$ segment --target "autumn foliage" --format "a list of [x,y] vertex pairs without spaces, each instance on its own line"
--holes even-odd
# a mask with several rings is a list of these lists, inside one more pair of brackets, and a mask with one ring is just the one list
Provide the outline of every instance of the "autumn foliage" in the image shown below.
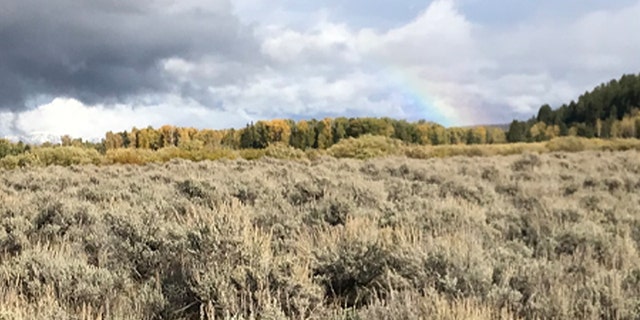
[[215,148],[244,149],[263,149],[273,144],[285,144],[300,150],[315,149],[324,150],[345,139],[356,138],[367,135],[385,137],[401,141],[409,144],[430,145],[483,144],[497,144],[506,142],[506,136],[502,129],[494,127],[446,128],[438,124],[420,121],[414,123],[386,118],[326,118],[321,120],[301,120],[297,122],[292,120],[280,119],[251,123],[241,130],[218,130],[175,127],[166,125],[156,129],[150,127],[142,129],[134,128],[130,131],[106,133],[102,144],[106,150],[125,148],[147,149],[156,150],[168,147],[177,147],[189,149],[211,149]]

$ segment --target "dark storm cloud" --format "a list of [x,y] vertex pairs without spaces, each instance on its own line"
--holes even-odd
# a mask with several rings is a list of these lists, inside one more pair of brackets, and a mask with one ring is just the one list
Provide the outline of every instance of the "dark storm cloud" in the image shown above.
[[0,110],[18,110],[25,107],[25,102],[37,96],[66,96],[81,99],[84,103],[121,102],[146,94],[167,92],[172,89],[174,80],[162,70],[161,60],[174,57],[196,60],[204,56],[216,56],[219,61],[248,62],[255,61],[259,52],[258,45],[249,29],[242,25],[231,13],[231,5],[227,0],[201,1],[201,6],[185,5],[188,1],[155,0],[151,1],[83,0],[9,0],[0,4]]

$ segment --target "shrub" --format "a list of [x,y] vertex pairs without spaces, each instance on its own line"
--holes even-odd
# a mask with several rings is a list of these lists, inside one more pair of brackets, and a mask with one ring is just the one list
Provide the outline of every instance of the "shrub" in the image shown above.
[[24,157],[25,156],[8,155],[1,159],[0,160],[0,166],[1,168],[11,170],[19,167],[21,162],[23,163],[25,162],[21,161]]
[[382,136],[377,136],[365,135],[358,138],[351,138],[345,139],[330,147],[327,151],[328,154],[337,158],[348,158],[365,159],[396,154],[400,154],[402,151],[403,142],[401,141]]
[[469,185],[460,183],[456,181],[448,181],[440,185],[439,195],[443,198],[451,197],[468,201],[475,204],[481,205],[489,203],[493,200],[492,194],[480,186]]
[[547,149],[553,152],[563,151],[568,152],[575,152],[582,151],[586,150],[587,146],[587,138],[571,137],[565,137],[555,138],[550,141],[546,144]]
[[211,161],[224,159],[228,159],[232,160],[238,158],[238,156],[236,152],[230,149],[221,148],[219,149],[204,149],[198,153],[196,160],[209,160]]
[[513,144],[498,144],[476,145],[449,145],[427,146],[407,146],[404,150],[404,155],[410,158],[422,159],[435,158],[441,158],[457,156],[478,157],[485,157],[499,155],[508,155],[526,153],[524,152],[538,153],[547,151],[544,143],[517,143]]
[[386,272],[386,266],[390,256],[390,252],[376,243],[363,243],[359,241],[341,242],[332,254],[327,256],[322,255],[318,256],[319,263],[314,269],[314,274],[318,281],[324,286],[327,297],[332,299],[340,305],[350,306],[365,305],[371,303],[375,297],[378,290],[383,290],[384,276]]
[[534,154],[529,153],[525,153],[517,160],[511,166],[514,171],[526,171],[524,172],[535,170],[533,169],[541,166],[541,161],[539,156]]
[[179,159],[194,160],[193,152],[183,148],[180,148],[173,146],[169,147],[162,148],[156,151],[156,155],[159,160],[163,162],[167,162],[173,159]]
[[[256,162],[242,159],[194,163],[211,151],[169,149],[156,152],[112,151],[109,156],[122,155],[122,162],[164,161],[173,156],[189,158],[144,165],[41,167],[31,152],[34,167],[3,171],[0,181],[0,302],[0,319],[212,319],[431,319],[638,319],[640,218],[638,214],[640,170],[637,164],[638,151],[539,154],[523,144],[524,155],[475,159],[459,156],[446,159],[413,160],[395,156],[364,161],[323,157],[309,164],[266,157]],[[454,146],[447,148],[426,147],[420,150],[447,150],[448,154],[475,154],[477,150]],[[508,148],[496,145],[485,154],[513,152]],[[586,149],[597,149],[602,142],[594,139]]]
[[266,152],[264,149],[243,149],[238,151],[239,156],[244,159],[247,160],[254,160],[259,159],[265,156]]
[[265,151],[265,156],[278,159],[302,159],[307,157],[305,151],[300,150],[285,144],[277,143],[268,146]]
[[90,164],[100,164],[101,160],[101,155],[96,151],[98,150],[78,147],[69,146],[67,147],[39,148],[33,149],[30,152],[35,155],[41,165],[57,165],[64,166]]
[[69,147],[57,147],[35,148],[28,152],[14,156],[8,156],[0,160],[0,166],[7,169],[13,169],[18,167],[47,166],[53,165],[64,166],[92,164],[100,164],[102,160],[102,156],[95,149],[67,146]]
[[8,264],[3,264],[0,268],[3,272],[3,276],[0,281],[7,285],[18,282],[23,294],[31,299],[40,299],[50,285],[54,288],[57,298],[78,309],[85,305],[92,306],[97,309],[108,299],[116,300],[113,294],[114,289],[124,284],[125,279],[115,276],[107,270],[88,265],[76,259],[66,259],[62,253],[54,255],[46,250],[37,249],[26,251],[17,259]]
[[128,148],[124,149],[122,148],[120,149],[116,149],[108,150],[105,156],[107,163],[112,164],[135,164],[140,165],[152,162],[155,162],[159,161],[157,155],[154,151],[146,149],[136,149]]
[[601,146],[599,146],[599,150],[619,151],[634,150],[640,150],[640,139],[613,139],[611,140],[605,140],[601,142]]

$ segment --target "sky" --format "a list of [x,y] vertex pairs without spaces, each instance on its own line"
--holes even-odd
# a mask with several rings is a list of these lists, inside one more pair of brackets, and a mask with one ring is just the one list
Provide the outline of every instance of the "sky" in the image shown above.
[[304,119],[331,117],[385,116],[411,120],[423,119],[451,126],[504,123],[533,116],[542,104],[562,105],[603,82],[640,70],[640,18],[640,0],[534,0],[394,0],[307,1],[285,0],[159,0],[137,1],[101,0],[2,0],[0,4],[0,137],[35,142],[56,139],[65,134],[89,140],[100,140],[106,132],[166,124],[202,128],[239,128],[254,120],[281,118]]

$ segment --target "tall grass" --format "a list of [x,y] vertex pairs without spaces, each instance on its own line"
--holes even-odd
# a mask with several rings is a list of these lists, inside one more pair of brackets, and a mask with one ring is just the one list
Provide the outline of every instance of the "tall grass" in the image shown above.
[[[640,201],[640,154],[637,150],[539,154],[535,152],[503,156],[414,159],[394,155],[369,160],[341,159],[320,155],[313,161],[275,160],[306,154],[280,147],[268,151],[272,156],[252,161],[222,157],[219,161],[194,162],[181,159],[137,165],[101,166],[95,164],[41,167],[4,171],[0,185],[0,319],[513,319],[636,319],[640,317],[640,217],[637,206]],[[127,154],[110,153],[111,158],[134,163],[145,162]],[[496,147],[495,152],[511,152]]]

